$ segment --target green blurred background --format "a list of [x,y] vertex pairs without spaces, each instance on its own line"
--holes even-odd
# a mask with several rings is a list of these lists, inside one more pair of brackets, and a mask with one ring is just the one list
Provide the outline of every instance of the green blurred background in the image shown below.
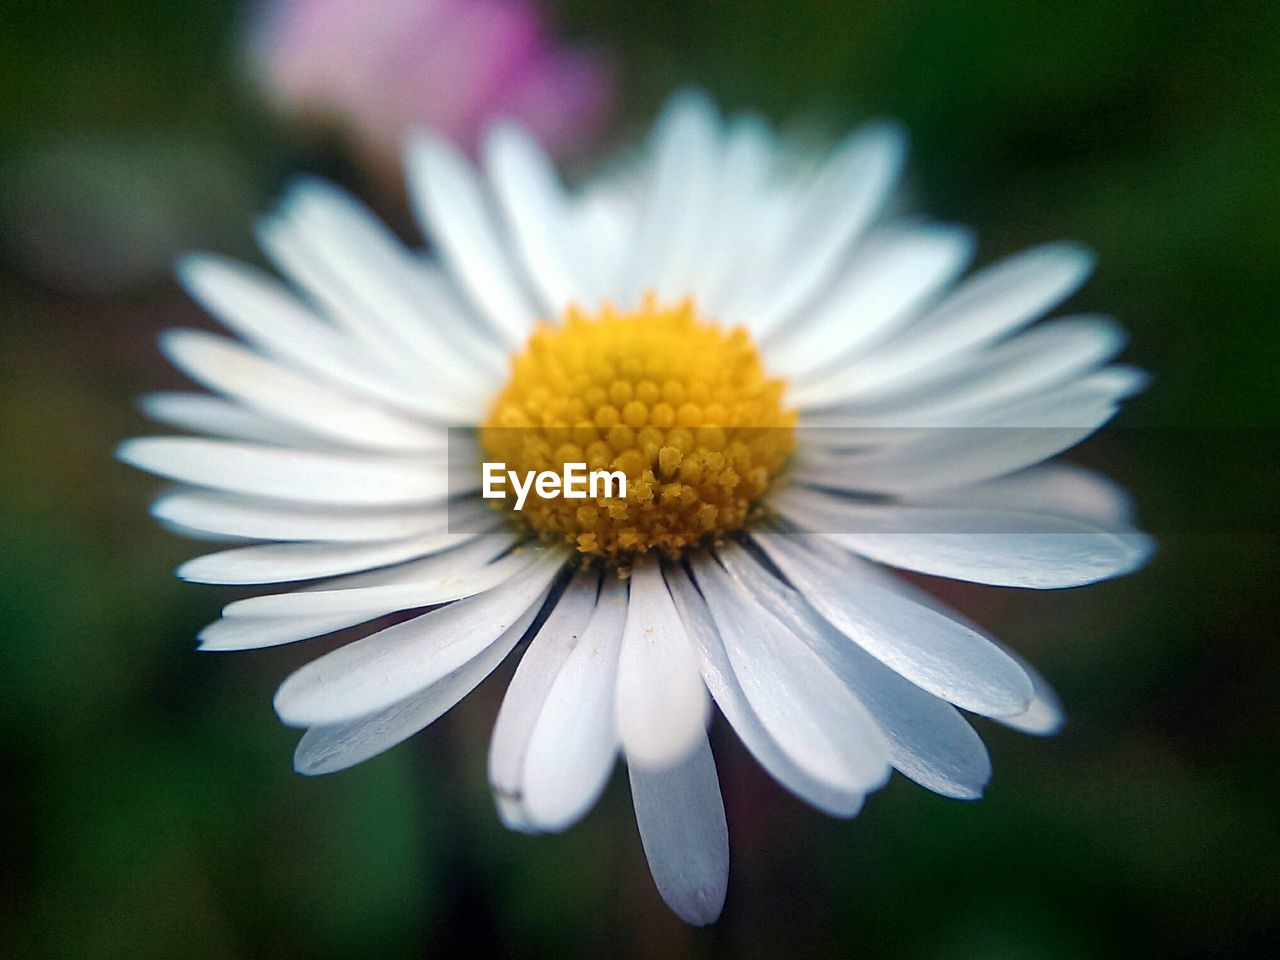
[[1064,695],[1071,723],[1059,738],[1039,742],[984,723],[997,774],[983,802],[945,801],[897,778],[852,823],[824,819],[776,787],[722,728],[714,732],[733,844],[729,903],[715,928],[692,931],[670,916],[651,887],[622,782],[567,836],[530,838],[504,832],[493,815],[483,775],[488,733],[511,664],[427,732],[376,760],[335,777],[303,780],[289,769],[295,735],[274,721],[270,693],[316,646],[231,655],[196,655],[191,638],[232,594],[175,581],[171,568],[200,547],[163,533],[145,514],[152,483],[110,459],[116,442],[145,429],[132,398],[183,383],[152,347],[156,332],[171,325],[208,323],[155,265],[188,244],[249,256],[250,224],[294,170],[336,176],[403,227],[397,189],[371,180],[336,144],[293,136],[258,105],[236,67],[237,4],[128,0],[9,7],[0,26],[0,625],[0,957],[158,957],[809,956],[1044,958],[1279,956],[1277,530],[1251,498],[1274,485],[1280,356],[1280,3],[1178,0],[1047,2],[566,2],[551,6],[564,32],[611,48],[623,79],[614,140],[625,143],[677,83],[695,81],[726,104],[834,132],[875,114],[900,117],[914,134],[910,189],[920,209],[979,228],[984,260],[1045,239],[1072,237],[1099,251],[1101,268],[1076,305],[1117,314],[1133,332],[1128,357],[1156,372],[1155,387],[1128,410],[1107,454],[1164,529],[1160,554],[1141,574],[1084,591],[1044,594],[946,587],[947,596],[1038,664]]

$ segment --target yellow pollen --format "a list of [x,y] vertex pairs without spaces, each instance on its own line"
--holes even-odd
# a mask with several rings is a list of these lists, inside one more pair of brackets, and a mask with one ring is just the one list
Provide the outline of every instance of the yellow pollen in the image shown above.
[[546,541],[567,544],[580,552],[623,564],[633,555],[654,549],[674,557],[691,545],[742,527],[789,457],[794,445],[795,412],[783,406],[785,380],[768,377],[755,344],[743,328],[723,329],[700,319],[691,302],[664,308],[650,294],[635,311],[618,311],[608,305],[592,315],[570,306],[559,325],[539,324],[522,352],[513,358],[510,380],[496,398],[479,435],[484,458],[522,476],[531,471],[553,471],[563,476],[565,463],[585,463],[587,471],[620,470],[627,476],[626,497],[542,498],[531,490],[521,512],[512,514]]

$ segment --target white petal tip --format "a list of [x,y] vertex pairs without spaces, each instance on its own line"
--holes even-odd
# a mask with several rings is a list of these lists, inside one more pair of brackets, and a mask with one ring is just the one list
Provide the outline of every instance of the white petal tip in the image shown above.
[[1013,717],[1000,718],[1000,722],[1014,730],[1031,736],[1047,737],[1055,735],[1061,731],[1066,723],[1066,717],[1059,703],[1040,696],[1035,700],[1025,712]]
[[278,719],[286,726],[305,729],[314,726],[327,725],[332,722],[342,722],[340,721],[331,721],[327,718],[316,719],[317,717],[304,711],[300,711],[293,705],[281,702],[280,690],[273,699],[272,705]]
[[194,251],[179,255],[175,260],[173,266],[173,272],[180,285],[190,293],[199,285],[202,274],[211,266],[215,266],[218,260],[217,255]]
[[185,345],[202,339],[205,335],[198,331],[188,328],[170,328],[160,332],[157,336],[157,342],[162,353],[167,359],[176,364],[181,364],[181,356]]
[[854,134],[877,142],[881,149],[901,157],[905,155],[909,147],[910,137],[906,126],[894,119],[885,117],[872,120],[856,130]]
[[725,898],[725,889],[702,889],[691,893],[678,901],[664,897],[664,901],[681,920],[688,924],[698,927],[708,926],[716,921],[722,912]]
[[407,153],[413,162],[429,165],[441,162],[459,162],[462,158],[461,152],[450,142],[433,131],[423,129],[413,132],[408,141]]
[[349,765],[335,764],[326,755],[316,755],[306,750],[307,738],[305,734],[295,753],[293,759],[293,768],[296,773],[302,776],[311,777],[322,776],[336,773],[349,768]]
[[1075,282],[1079,283],[1092,274],[1096,266],[1097,256],[1092,250],[1074,241],[1055,241],[1038,246],[1032,251],[1042,257],[1050,258],[1058,262],[1064,272],[1069,273],[1075,278]]
[[116,447],[114,454],[116,459],[130,466],[141,469],[148,469],[145,465],[145,441],[140,438],[132,438],[121,443]]
[[500,117],[488,126],[483,135],[483,145],[485,152],[508,148],[513,145],[526,145],[536,141],[532,134],[522,125],[517,121],[508,117]]
[[688,110],[692,109],[704,112],[716,112],[716,106],[714,101],[708,93],[700,87],[691,85],[682,87],[672,94],[665,106],[667,110]]
[[177,577],[184,581],[192,583],[223,585],[231,585],[241,582],[235,579],[228,579],[223,573],[212,569],[204,562],[207,558],[200,557],[185,562],[179,566],[175,572]]
[[349,706],[346,711],[336,708],[336,704],[314,697],[307,698],[299,697],[291,688],[291,677],[285,680],[277,690],[272,705],[278,719],[286,726],[297,728],[328,727],[351,723],[370,717],[378,711],[363,709],[352,711]]

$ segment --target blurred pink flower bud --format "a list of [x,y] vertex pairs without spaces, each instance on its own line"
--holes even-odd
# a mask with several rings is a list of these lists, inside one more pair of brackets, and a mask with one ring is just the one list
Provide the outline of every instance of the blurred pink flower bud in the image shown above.
[[595,55],[562,47],[550,34],[535,8],[525,0],[268,0],[253,19],[248,40],[251,63],[270,100],[284,112],[335,122],[367,152],[382,160],[397,160],[408,130],[427,126],[470,150],[487,124],[501,116],[522,122],[555,154],[573,152],[602,125],[613,102],[613,89],[607,65]]

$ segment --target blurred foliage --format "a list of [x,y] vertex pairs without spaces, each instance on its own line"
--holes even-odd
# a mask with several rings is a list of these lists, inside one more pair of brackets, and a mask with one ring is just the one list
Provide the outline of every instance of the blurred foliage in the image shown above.
[[[974,805],[942,800],[897,779],[851,824],[822,818],[772,785],[722,728],[716,736],[735,857],[728,906],[717,927],[694,932],[670,917],[651,888],[621,783],[582,825],[560,838],[509,835],[492,814],[482,771],[489,727],[510,666],[413,743],[338,777],[304,781],[288,769],[293,734],[278,727],[268,704],[275,681],[315,650],[287,649],[222,658],[193,654],[191,638],[229,595],[172,581],[170,569],[193,548],[161,532],[143,513],[154,484],[111,461],[114,443],[143,428],[131,398],[177,384],[150,344],[164,326],[206,322],[162,274],[137,279],[111,297],[34,272],[12,217],[0,237],[0,538],[0,773],[0,956],[32,957],[791,956],[1046,958],[1280,956],[1280,838],[1274,814],[1277,756],[1276,529],[1219,510],[1213,479],[1275,473],[1244,435],[1205,465],[1172,440],[1143,443],[1128,466],[1140,505],[1176,485],[1200,490],[1203,532],[1220,519],[1232,535],[1169,535],[1148,571],[1079,593],[1032,595],[950,586],[947,597],[1002,634],[1058,684],[1073,720],[1062,736],[1042,743],[985,724],[997,771],[987,799]],[[985,259],[1046,238],[1073,237],[1099,251],[1101,268],[1077,305],[1117,313],[1133,332],[1132,358],[1156,372],[1156,385],[1121,422],[1276,428],[1280,231],[1280,6],[1268,0],[1019,2],[609,2],[565,0],[554,11],[567,32],[611,44],[620,61],[627,114],[616,141],[635,136],[674,85],[696,82],[727,104],[832,133],[874,114],[900,117],[913,132],[912,192],[922,210],[979,228]],[[245,224],[238,239],[210,240],[207,204],[187,204],[170,241],[247,251],[251,220],[295,168],[336,175],[404,225],[395,187],[376,183],[323,143],[301,142],[262,113],[236,72],[236,4],[124,0],[88,4],[52,1],[7,9],[0,40],[0,171],[49,143],[206,143],[179,182],[196,193],[207,174],[223,220]],[[144,210],[177,174],[113,175],[116,203]],[[16,208],[28,219],[40,192],[26,180]]]

